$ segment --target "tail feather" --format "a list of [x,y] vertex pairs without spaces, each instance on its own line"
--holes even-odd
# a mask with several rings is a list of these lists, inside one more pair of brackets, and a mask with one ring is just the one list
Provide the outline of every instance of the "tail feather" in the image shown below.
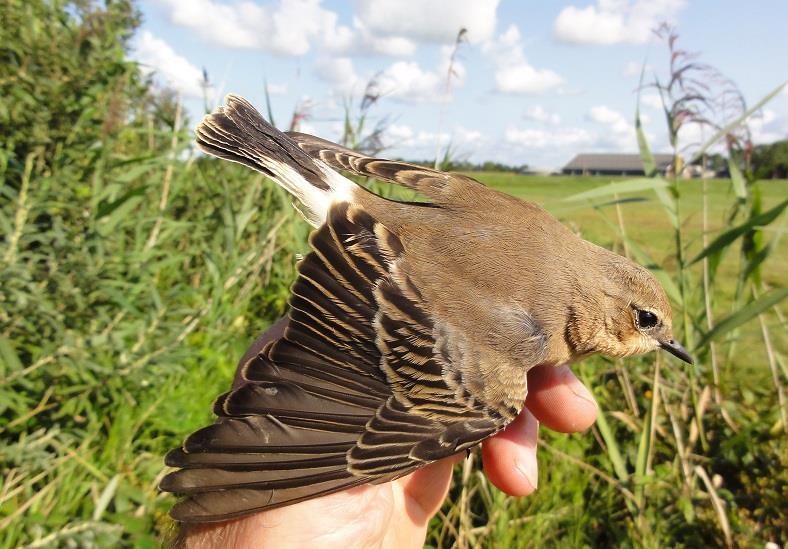
[[322,161],[313,159],[290,138],[264,120],[258,111],[245,99],[231,94],[225,98],[226,105],[207,115],[196,129],[197,144],[205,153],[247,166],[272,178],[295,197],[303,205],[299,209],[307,220],[316,227],[322,224],[332,203],[340,201],[351,201],[354,190],[357,186],[353,182],[337,173]]

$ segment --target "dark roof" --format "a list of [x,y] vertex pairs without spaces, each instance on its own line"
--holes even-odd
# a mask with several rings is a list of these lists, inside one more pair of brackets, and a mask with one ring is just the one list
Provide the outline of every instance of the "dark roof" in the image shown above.
[[[604,153],[598,154],[577,154],[569,163],[564,166],[564,170],[587,170],[592,171],[596,170],[631,171],[643,170],[642,162],[639,154],[610,154]],[[669,166],[672,162],[673,158],[672,154],[654,154],[654,159],[658,170],[663,170]]]

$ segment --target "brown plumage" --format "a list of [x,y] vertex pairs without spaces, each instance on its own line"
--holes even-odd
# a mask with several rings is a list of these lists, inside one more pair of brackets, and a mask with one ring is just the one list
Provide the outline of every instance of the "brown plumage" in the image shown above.
[[[598,352],[621,357],[663,348],[689,362],[686,351],[672,339],[670,306],[663,290],[648,270],[576,236],[540,207],[490,189],[471,178],[393,161],[373,159],[318,138],[298,133],[283,134],[265,122],[248,101],[229,95],[226,106],[207,116],[197,130],[197,142],[206,153],[247,165],[272,177],[300,201],[300,210],[317,229],[309,238],[313,251],[299,264],[286,333],[243,366],[244,385],[219,397],[215,405],[217,422],[194,433],[165,459],[168,465],[181,468],[165,477],[160,488],[184,496],[171,512],[180,521],[216,521],[289,504],[366,483],[385,482],[474,445],[499,431],[521,411],[527,393],[526,372],[536,364],[561,365]],[[390,181],[418,192],[427,202],[405,203],[384,199],[351,182],[334,170]]]

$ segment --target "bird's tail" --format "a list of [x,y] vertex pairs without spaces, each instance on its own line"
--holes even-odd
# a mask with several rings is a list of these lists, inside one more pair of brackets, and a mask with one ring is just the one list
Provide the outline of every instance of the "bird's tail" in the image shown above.
[[299,209],[307,220],[315,227],[322,225],[332,202],[353,202],[353,194],[359,186],[327,166],[322,160],[314,159],[296,145],[294,141],[268,123],[250,103],[241,97],[230,94],[225,99],[226,104],[205,117],[196,130],[198,147],[208,154],[245,165],[270,177],[292,194],[300,203]]

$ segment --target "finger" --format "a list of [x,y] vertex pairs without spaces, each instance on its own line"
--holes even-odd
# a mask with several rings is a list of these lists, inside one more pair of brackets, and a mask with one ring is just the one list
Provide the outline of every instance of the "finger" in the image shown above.
[[577,432],[582,431],[590,427],[596,419],[598,411],[598,407],[592,394],[575,376],[567,366],[539,366],[532,369],[528,374],[528,395],[525,405],[543,425],[553,430],[561,432]]
[[462,452],[421,468],[409,475],[400,479],[405,497],[418,505],[407,505],[407,511],[411,520],[417,524],[422,524],[429,520],[439,509],[448,492],[452,476],[453,466],[463,460],[466,454]]
[[524,496],[530,494],[537,488],[538,480],[538,473],[536,453],[539,422],[528,410],[524,410],[521,414],[499,434],[485,441],[482,445],[482,455],[484,471],[489,480],[497,487],[508,494],[515,496]]

